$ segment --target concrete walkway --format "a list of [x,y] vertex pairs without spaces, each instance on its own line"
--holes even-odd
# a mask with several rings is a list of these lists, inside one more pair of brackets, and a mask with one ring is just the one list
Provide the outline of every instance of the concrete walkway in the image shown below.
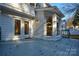
[[73,39],[62,38],[62,39],[57,41],[49,40],[45,40],[42,39],[40,40],[41,39],[37,40],[39,39],[35,40],[37,39],[33,40],[28,39],[30,40],[18,41],[14,41],[4,42],[0,42],[0,55],[7,56],[7,55],[10,56],[11,55],[12,56],[16,55],[19,56],[17,55],[22,56],[20,55],[29,56],[72,56],[70,55],[76,56],[74,55],[79,55],[79,40]]

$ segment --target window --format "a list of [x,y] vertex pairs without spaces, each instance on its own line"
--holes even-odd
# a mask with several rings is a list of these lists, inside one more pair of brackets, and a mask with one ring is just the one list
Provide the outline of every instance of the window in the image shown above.
[[34,3],[30,3],[30,6],[33,7],[36,5]]
[[35,15],[37,15],[37,11],[35,11]]
[[30,22],[26,21],[24,23],[25,28],[24,31],[25,34],[29,34],[29,23]]
[[21,26],[20,20],[15,20],[15,35],[20,35],[20,24]]
[[52,17],[50,16],[47,20],[47,36],[52,36]]
[[40,3],[36,3],[36,8],[40,8],[41,7]]

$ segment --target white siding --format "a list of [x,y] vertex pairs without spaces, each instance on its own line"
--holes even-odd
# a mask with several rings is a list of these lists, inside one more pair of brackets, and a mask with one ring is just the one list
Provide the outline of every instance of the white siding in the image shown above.
[[25,3],[21,5],[23,5],[22,9],[23,8],[25,13],[28,14],[33,15],[31,16],[35,16],[35,12],[34,7],[30,6],[30,4],[29,3],[25,4]]
[[[27,35],[24,34],[24,21],[28,21],[29,23],[29,19],[25,18],[25,19],[19,17],[15,17],[17,18],[14,18],[14,21],[16,20],[15,19],[20,20],[21,24],[20,25],[21,27],[20,28],[21,32],[20,35],[15,35],[14,33],[13,40],[22,40],[26,38],[30,35],[30,31],[29,29],[29,34]],[[15,24],[15,22],[13,23]],[[15,30],[14,29],[14,31],[15,31]]]
[[[2,15],[1,13],[0,17],[0,21],[1,33],[1,39],[4,40],[18,40],[26,38],[29,36],[31,36],[29,35],[33,33],[31,31],[32,29],[30,27],[29,34],[27,35],[24,34],[24,21],[26,21],[30,22],[30,19],[23,19],[18,17],[16,18],[11,18],[13,17],[6,15]],[[22,21],[21,22],[21,34],[19,35],[15,35],[15,19]],[[30,25],[30,24],[29,23],[29,25]]]
[[10,17],[6,15],[0,15],[0,21],[1,25],[0,23],[1,29],[1,34],[2,32],[1,37],[1,39],[4,40],[12,40],[13,34],[14,33],[13,30],[14,29],[13,24],[13,19]]
[[26,14],[30,14],[30,9],[29,4],[23,4],[24,11]]
[[35,12],[34,7],[33,9],[30,5],[30,14],[33,16],[35,16]]
[[38,24],[37,28],[34,33],[34,36],[41,37],[45,36],[44,35],[44,27],[46,20],[44,16],[44,12],[42,11],[38,11],[37,14],[39,24]]
[[12,9],[14,9],[18,11],[23,12],[23,11],[19,3],[0,3],[0,5],[2,5],[8,7]]
[[43,7],[47,7],[48,6],[44,3],[43,2]]
[[[5,14],[6,15],[0,14],[0,20],[1,34],[1,39],[4,40],[17,40],[27,38],[29,36],[33,36],[33,28],[31,27],[33,27],[30,20],[32,19],[24,18],[24,19],[18,16],[14,18],[10,16]],[[31,14],[29,15],[35,16],[34,8],[32,7],[27,3],[28,4],[22,4],[24,5],[21,9],[23,8],[24,10],[23,11],[27,14]],[[21,34],[19,35],[15,35],[15,19],[22,21],[21,22]],[[24,21],[29,21],[30,31],[29,29],[29,34],[27,35],[24,34]],[[5,4],[5,6],[8,6],[8,4],[6,3],[5,3],[0,5],[4,5]],[[15,5],[15,7],[16,7],[16,6]],[[16,10],[17,10],[17,9],[16,8]]]

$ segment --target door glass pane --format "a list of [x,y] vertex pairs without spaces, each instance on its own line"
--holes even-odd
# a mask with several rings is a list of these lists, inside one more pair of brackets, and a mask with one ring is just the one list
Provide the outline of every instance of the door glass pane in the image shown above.
[[52,36],[52,17],[49,17],[47,21],[47,36]]
[[29,22],[27,21],[24,22],[25,28],[24,33],[27,34],[29,34]]
[[20,27],[21,23],[20,25],[20,20],[15,20],[15,35],[19,35],[20,33]]

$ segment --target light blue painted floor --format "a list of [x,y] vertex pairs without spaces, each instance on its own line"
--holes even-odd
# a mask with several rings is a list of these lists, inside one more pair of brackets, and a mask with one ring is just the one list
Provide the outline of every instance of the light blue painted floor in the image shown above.
[[15,55],[19,56],[17,55],[22,56],[20,55],[24,56],[22,55],[27,56],[69,56],[74,55],[72,56],[79,55],[79,40],[73,39],[63,38],[57,41],[49,40],[41,40],[43,39],[39,40],[41,39],[33,40],[35,39],[31,40],[29,40],[31,39],[22,41],[10,42],[0,42],[0,55],[7,56],[7,55],[10,56],[10,55],[13,56],[17,56]]

